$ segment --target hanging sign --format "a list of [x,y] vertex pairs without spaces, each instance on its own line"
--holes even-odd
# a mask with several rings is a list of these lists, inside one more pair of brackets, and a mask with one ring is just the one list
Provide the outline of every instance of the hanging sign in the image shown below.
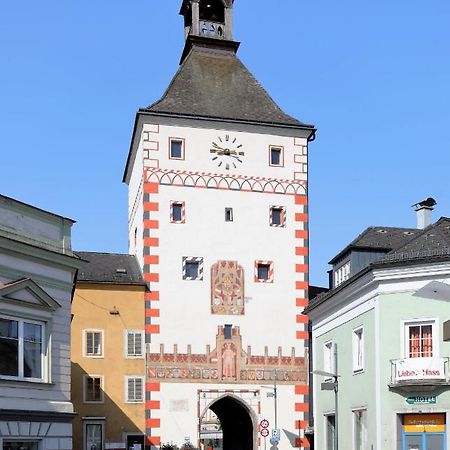
[[437,402],[436,396],[427,396],[423,395],[425,396],[412,396],[408,397],[405,399],[406,403],[410,405],[419,404],[436,404]]

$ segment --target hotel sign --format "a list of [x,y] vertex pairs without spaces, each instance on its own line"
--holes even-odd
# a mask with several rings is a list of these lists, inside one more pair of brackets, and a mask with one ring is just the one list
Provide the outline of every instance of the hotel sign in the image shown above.
[[444,362],[444,358],[423,358],[419,357],[417,358],[409,358],[397,360],[395,362],[395,378],[397,382],[404,381],[435,380],[446,380],[445,373]]
[[410,405],[419,404],[435,404],[437,403],[436,396],[411,396],[406,398],[406,403]]

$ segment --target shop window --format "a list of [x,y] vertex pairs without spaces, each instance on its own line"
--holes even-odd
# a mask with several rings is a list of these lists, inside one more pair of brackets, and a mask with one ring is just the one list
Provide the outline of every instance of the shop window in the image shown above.
[[185,223],[185,202],[177,201],[172,201],[170,205],[170,217],[171,223]]
[[103,380],[101,376],[96,376],[84,375],[84,403],[103,403]]
[[143,357],[143,349],[144,335],[143,331],[139,330],[126,330],[126,341],[125,345],[126,351],[126,358],[138,358]]
[[93,330],[84,330],[85,352],[85,357],[103,357],[103,331]]
[[182,262],[182,269],[183,279],[193,281],[199,280],[203,280],[203,258],[199,257],[183,257]]
[[268,283],[272,283],[274,278],[273,261],[255,261],[255,272],[254,277],[255,277],[254,281],[257,282]]
[[140,376],[125,376],[126,394],[126,402],[131,403],[142,403],[144,400],[144,378]]
[[38,322],[4,317],[0,317],[0,378],[9,379],[43,381],[44,375],[44,364],[45,360],[44,349],[44,325]]
[[277,227],[284,227],[286,222],[286,211],[285,207],[281,206],[271,206],[270,209],[270,216],[269,218],[270,226]]
[[169,158],[171,159],[175,159],[184,160],[184,155],[185,151],[184,146],[184,139],[178,138],[170,138],[169,141]]
[[225,208],[225,221],[228,222],[232,222],[233,220],[233,208]]
[[270,166],[276,166],[281,167],[285,164],[284,163],[283,147],[279,146],[270,146],[269,149],[269,162]]
[[361,327],[354,330],[352,334],[352,345],[353,367],[353,371],[354,373],[362,371],[364,368],[364,339],[363,328]]

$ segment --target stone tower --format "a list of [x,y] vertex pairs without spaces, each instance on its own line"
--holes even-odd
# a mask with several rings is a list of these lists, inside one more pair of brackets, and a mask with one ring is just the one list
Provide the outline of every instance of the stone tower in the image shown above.
[[124,178],[129,187],[129,251],[140,259],[149,290],[146,296],[145,326],[147,347],[146,418],[147,443],[154,448],[169,441],[180,445],[188,441],[196,446],[240,450],[255,450],[271,444],[260,434],[260,421],[266,418],[270,434],[275,427],[281,430],[280,449],[309,447],[303,432],[307,422],[307,382],[306,365],[307,319],[302,312],[307,303],[308,267],[307,158],[309,141],[314,138],[315,129],[284,113],[236,56],[239,43],[233,40],[233,0],[184,0],[179,13],[184,17],[185,43],[179,69],[161,99],[137,112]]

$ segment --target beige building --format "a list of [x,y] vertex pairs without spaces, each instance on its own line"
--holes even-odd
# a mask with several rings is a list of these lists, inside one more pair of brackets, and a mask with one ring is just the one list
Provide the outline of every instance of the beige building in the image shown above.
[[113,254],[80,252],[78,256],[87,261],[79,272],[72,307],[71,336],[72,340],[72,399],[77,416],[74,420],[74,450],[128,449],[132,447],[136,449],[143,448],[145,427],[145,384],[144,301],[145,285],[137,261],[133,256]]

